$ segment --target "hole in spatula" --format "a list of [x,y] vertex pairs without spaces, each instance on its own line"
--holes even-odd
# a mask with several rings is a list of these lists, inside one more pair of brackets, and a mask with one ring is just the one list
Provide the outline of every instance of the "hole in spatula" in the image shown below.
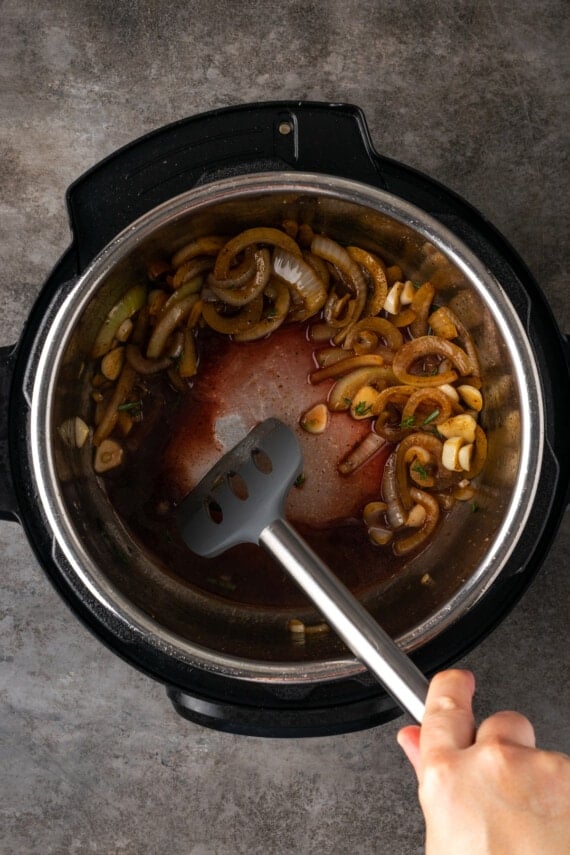
[[251,453],[252,460],[257,469],[263,474],[269,475],[273,470],[272,462],[269,456],[262,449],[254,448]]
[[249,493],[247,485],[243,477],[238,472],[230,472],[227,477],[227,481],[230,488],[234,495],[239,499],[243,501],[247,500],[249,497]]
[[206,504],[206,509],[208,514],[213,523],[220,524],[223,520],[223,513],[222,508],[217,501],[213,499],[209,499]]

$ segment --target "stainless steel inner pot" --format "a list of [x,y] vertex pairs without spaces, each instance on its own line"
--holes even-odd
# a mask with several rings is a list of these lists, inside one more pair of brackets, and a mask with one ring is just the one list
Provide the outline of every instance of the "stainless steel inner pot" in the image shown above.
[[[30,444],[39,498],[53,534],[53,550],[71,588],[87,589],[102,610],[111,610],[126,639],[135,635],[183,664],[246,680],[282,682],[317,682],[348,677],[364,670],[331,633],[297,646],[283,628],[289,616],[280,610],[243,608],[206,595],[165,573],[131,536],[110,505],[101,482],[93,473],[91,448],[69,449],[62,444],[56,428],[68,417],[80,415],[90,423],[88,352],[98,327],[117,298],[144,273],[146,265],[159,252],[173,252],[194,237],[215,232],[232,233],[256,225],[278,225],[286,218],[297,219],[343,242],[349,241],[380,253],[389,263],[399,263],[408,278],[429,277],[438,289],[438,303],[451,305],[471,331],[481,357],[485,408],[482,423],[489,440],[488,462],[477,483],[477,514],[468,503],[458,503],[430,547],[409,561],[401,576],[371,590],[365,604],[407,652],[419,648],[461,618],[489,590],[505,566],[525,526],[540,474],[544,440],[543,399],[533,352],[516,313],[497,280],[454,234],[416,207],[388,193],[354,181],[317,174],[277,172],[241,176],[198,187],[150,211],[115,238],[75,282],[65,288],[39,338],[25,388],[31,407]],[[428,572],[436,582],[433,586],[422,585],[419,580]]]

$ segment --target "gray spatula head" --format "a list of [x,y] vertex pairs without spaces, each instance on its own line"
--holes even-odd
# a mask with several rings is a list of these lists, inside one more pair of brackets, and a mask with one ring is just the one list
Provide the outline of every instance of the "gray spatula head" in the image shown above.
[[278,419],[268,419],[257,426],[215,465],[177,508],[177,523],[185,541],[195,554],[211,558],[239,543],[247,542],[258,543],[261,531],[274,520],[282,516],[285,499],[291,487],[302,471],[302,454],[294,432]]

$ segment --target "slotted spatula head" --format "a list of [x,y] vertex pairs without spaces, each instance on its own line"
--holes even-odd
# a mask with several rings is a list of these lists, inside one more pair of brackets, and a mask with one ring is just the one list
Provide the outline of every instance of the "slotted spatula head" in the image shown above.
[[276,419],[268,419],[258,425],[215,465],[178,507],[177,520],[180,531],[186,543],[194,553],[206,557],[213,557],[237,544],[247,542],[258,543],[260,534],[268,524],[283,516],[284,503],[289,490],[301,473],[303,464],[302,453],[295,434],[287,425]]

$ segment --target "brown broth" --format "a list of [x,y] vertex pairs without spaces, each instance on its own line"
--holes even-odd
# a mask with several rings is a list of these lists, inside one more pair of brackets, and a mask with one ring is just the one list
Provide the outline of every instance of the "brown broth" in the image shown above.
[[[292,488],[288,514],[292,523],[309,544],[355,594],[361,594],[391,578],[405,562],[371,543],[361,516],[365,503],[379,499],[383,466],[391,446],[385,445],[373,459],[350,476],[341,476],[336,468],[339,458],[369,427],[345,414],[332,414],[338,436],[348,436],[346,448],[337,447],[335,434],[326,456],[324,435],[308,436],[297,426],[309,393],[325,399],[330,383],[315,391],[306,378],[313,367],[311,346],[303,326],[291,325],[265,340],[242,345],[215,334],[206,334],[202,349],[199,373],[184,395],[174,390],[162,374],[145,380],[143,392],[143,417],[125,440],[125,464],[104,476],[110,500],[129,529],[147,551],[153,554],[164,571],[205,592],[241,604],[260,607],[293,608],[306,604],[306,599],[280,567],[259,547],[249,544],[240,545],[215,558],[206,560],[193,554],[180,539],[174,516],[174,506],[193,485],[183,467],[195,467],[191,477],[197,478],[194,458],[202,447],[212,454],[212,426],[224,407],[232,409],[231,388],[229,378],[255,378],[263,384],[264,372],[275,381],[259,409],[255,400],[240,399],[240,389],[233,389],[246,422],[275,415],[294,425],[304,444],[305,484]],[[329,516],[314,519],[310,525],[301,516],[303,507],[314,506],[316,495]],[[291,387],[291,376],[304,376],[297,395]],[[282,378],[273,360],[276,350],[283,355]],[[208,470],[211,461],[201,462]],[[326,496],[319,495],[321,485]]]

